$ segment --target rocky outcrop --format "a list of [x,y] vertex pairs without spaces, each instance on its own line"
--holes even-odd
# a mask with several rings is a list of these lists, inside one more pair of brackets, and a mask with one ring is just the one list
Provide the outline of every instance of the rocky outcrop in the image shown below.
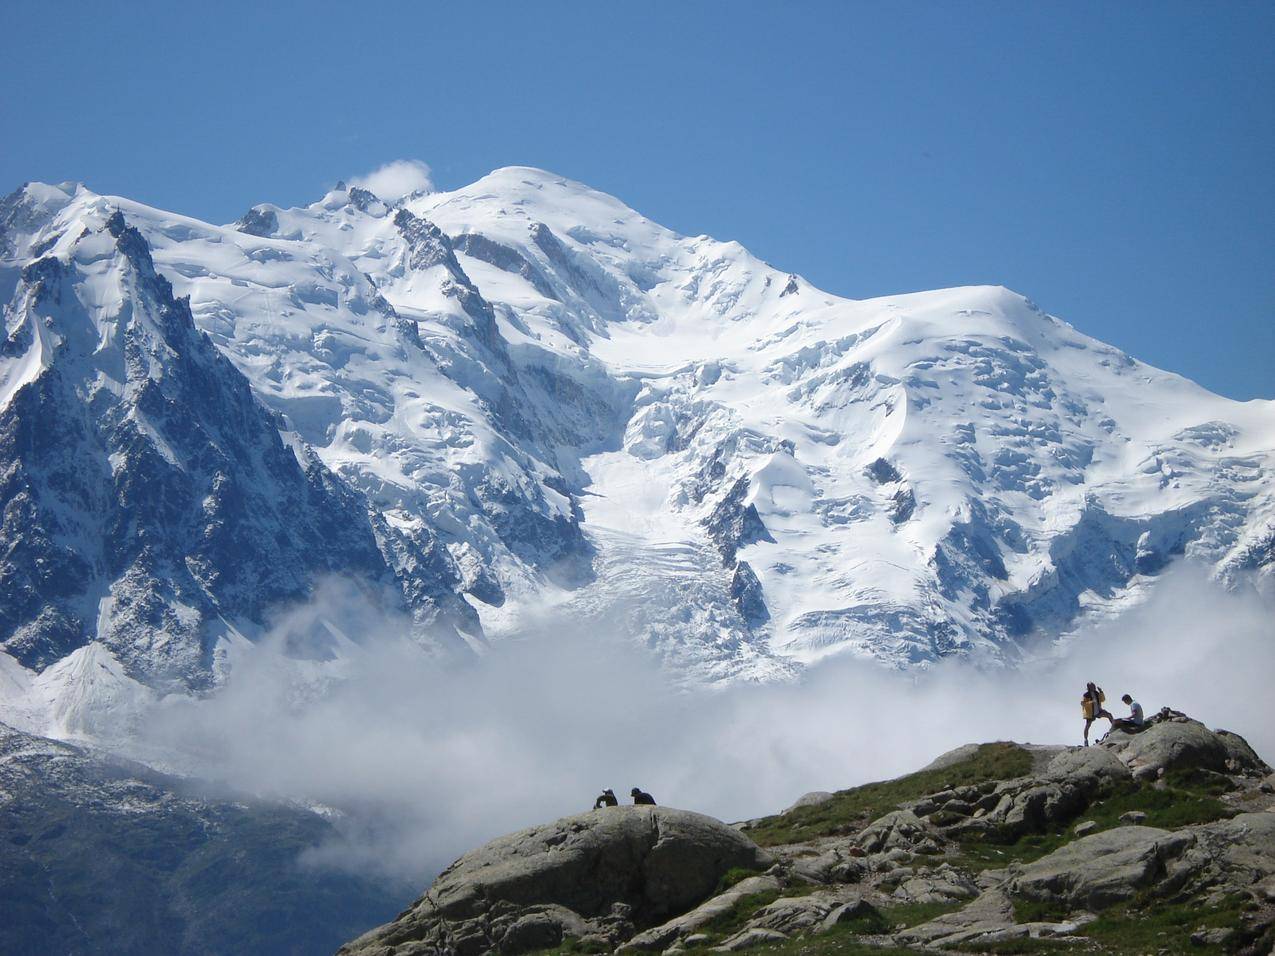
[[[1143,920],[1148,907],[1186,904],[1185,919],[1200,918],[1164,944],[1265,953],[1275,938],[1275,785],[1263,775],[1267,767],[1240,736],[1171,715],[1137,735],[1111,735],[1103,746],[1068,748],[1003,743],[961,747],[889,786],[912,796],[891,809],[855,819],[856,807],[873,806],[883,786],[807,794],[782,814],[728,827],[700,815],[661,808],[618,808],[569,818],[502,838],[456,862],[400,919],[350,944],[342,953],[390,956],[525,952],[568,945],[579,951],[661,952],[766,950],[793,940],[836,932],[835,939],[812,944],[812,952],[834,951],[843,939],[875,946],[977,951],[1038,939],[1117,952],[1144,952],[1112,935]],[[922,906],[949,910],[910,928],[896,920]],[[1102,938],[1085,935],[1103,913]],[[761,851],[745,834],[775,845]],[[736,867],[759,871],[740,880]]]
[[663,807],[613,807],[574,816],[502,837],[459,859],[439,876],[427,893],[399,918],[347,945],[341,953],[367,955],[517,953],[558,945],[567,936],[613,945],[632,936],[636,930],[684,913],[710,896],[729,869],[765,869],[772,859],[739,831],[704,815]]
[[1112,752],[1140,779],[1157,777],[1174,770],[1202,770],[1214,772],[1252,775],[1269,773],[1270,769],[1241,736],[1227,731],[1211,731],[1200,722],[1178,715],[1156,720],[1141,732],[1131,733],[1118,729],[1113,731],[1103,740],[1103,747]]
[[744,879],[726,891],[711,898],[690,911],[662,924],[639,933],[620,947],[620,951],[641,951],[662,950],[675,941],[693,935],[696,931],[731,911],[739,902],[754,894],[777,893],[782,885],[779,879],[772,875],[761,875]]
[[1144,888],[1164,877],[1171,862],[1177,860],[1194,841],[1193,835],[1142,826],[1126,826],[1081,838],[1025,868],[1009,883],[1015,895],[1029,900],[1060,903],[1076,909],[1099,910],[1131,898]]

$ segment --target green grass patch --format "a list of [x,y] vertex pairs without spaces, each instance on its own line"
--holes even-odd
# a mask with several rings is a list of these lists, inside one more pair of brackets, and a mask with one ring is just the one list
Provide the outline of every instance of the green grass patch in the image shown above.
[[948,903],[935,902],[898,904],[879,909],[888,925],[892,927],[903,926],[909,928],[929,921],[947,913],[953,912],[963,907],[966,901]]
[[946,768],[916,772],[893,780],[871,783],[836,793],[832,799],[814,806],[800,807],[786,813],[764,818],[745,832],[762,847],[800,842],[817,837],[853,833],[876,818],[906,802],[949,788],[1010,779],[1030,773],[1033,758],[1029,752],[1013,743],[982,744],[973,755]]
[[1019,939],[990,941],[984,943],[963,945],[956,948],[960,951],[991,954],[1005,954],[1005,956],[1015,956],[1019,954],[1051,953],[1058,952],[1073,952],[1080,947],[1076,944],[1053,939],[1024,937]]
[[[1237,898],[1216,906],[1206,906],[1199,902],[1169,903],[1151,900],[1139,900],[1107,910],[1094,922],[1082,928],[1079,932],[1114,953],[1142,953],[1166,951],[1171,954],[1223,953],[1227,949],[1219,945],[1203,946],[1190,943],[1190,935],[1200,928],[1224,928],[1240,931],[1242,904]],[[1242,933],[1237,933],[1235,943],[1242,941]]]
[[711,895],[716,896],[724,892],[746,879],[759,875],[765,871],[741,867],[735,867],[730,869],[721,877],[715,890]]
[[[1140,956],[1150,953],[1184,956],[1191,954],[1222,954],[1255,941],[1254,933],[1244,931],[1240,916],[1243,904],[1238,898],[1213,907],[1198,902],[1172,903],[1144,899],[1108,909],[1095,920],[1074,933],[1090,941],[1086,944],[1057,940],[1024,938],[971,944],[959,948],[964,951],[1007,955],[1071,951],[1086,949],[1121,956]],[[1068,915],[1046,905],[1015,902],[1015,917],[1018,922],[1059,921]],[[1190,942],[1191,935],[1200,928],[1223,928],[1235,931],[1234,937],[1225,944],[1200,945]]]
[[842,956],[918,956],[925,951],[894,946],[879,946],[864,942],[850,923],[823,933],[796,937],[783,942],[748,949],[748,953],[763,953],[775,956],[828,956],[835,954]]
[[1013,904],[1014,919],[1018,923],[1043,922],[1061,922],[1065,920],[1071,911],[1067,906],[1061,904],[1019,899],[1014,899]]
[[731,908],[701,927],[697,932],[706,934],[715,942],[733,934],[743,928],[744,924],[759,910],[778,899],[781,895],[780,891],[771,890],[758,893],[744,895],[734,902]]
[[1194,767],[1174,770],[1166,774],[1163,781],[1167,786],[1201,795],[1220,796],[1237,789],[1237,784],[1227,775],[1202,768]]
[[558,947],[552,949],[535,951],[533,956],[581,956],[581,954],[592,954],[607,953],[611,951],[610,947],[598,942],[585,942],[568,936]]
[[1195,790],[1153,786],[1129,781],[1099,800],[1076,818],[1049,832],[1025,835],[1013,840],[1001,840],[995,835],[970,834],[960,843],[957,857],[950,862],[974,871],[1003,867],[1012,862],[1030,863],[1077,839],[1073,831],[1077,822],[1091,820],[1097,825],[1093,833],[1127,825],[1119,817],[1132,810],[1147,814],[1141,825],[1171,830],[1210,822],[1234,815],[1235,811],[1214,797]]

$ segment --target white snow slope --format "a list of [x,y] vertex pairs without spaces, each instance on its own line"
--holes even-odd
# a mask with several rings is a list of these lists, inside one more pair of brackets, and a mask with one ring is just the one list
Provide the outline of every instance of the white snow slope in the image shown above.
[[[7,298],[19,272],[108,206],[141,232],[177,296],[188,296],[195,323],[246,378],[300,458],[312,455],[353,489],[402,541],[382,546],[401,575],[416,534],[442,542],[455,589],[475,608],[488,641],[517,633],[525,614],[551,612],[642,641],[690,683],[783,678],[830,654],[852,653],[907,667],[961,652],[1008,663],[1097,616],[1112,616],[1143,600],[1158,574],[1172,562],[1194,558],[1231,586],[1272,589],[1275,551],[1275,401],[1232,402],[1090,338],[1004,287],[957,288],[860,301],[837,298],[758,260],[736,243],[676,235],[608,196],[538,169],[510,167],[453,192],[412,195],[392,206],[363,190],[341,187],[304,209],[257,206],[238,223],[220,227],[73,186],[30,185],[9,199],[0,237]],[[17,296],[4,314],[13,345],[0,354],[0,409],[58,358],[54,336],[17,341]]]

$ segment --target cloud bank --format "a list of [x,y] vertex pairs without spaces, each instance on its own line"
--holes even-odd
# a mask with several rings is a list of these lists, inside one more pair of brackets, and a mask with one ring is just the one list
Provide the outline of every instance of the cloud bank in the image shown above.
[[[341,809],[343,841],[316,852],[313,862],[424,882],[455,857],[498,834],[588,808],[602,787],[649,789],[660,802],[735,820],[776,812],[810,789],[838,789],[915,770],[944,751],[971,741],[1081,743],[1080,694],[1089,678],[1105,686],[1110,704],[1129,691],[1151,714],[1166,705],[1246,736],[1266,759],[1275,758],[1275,711],[1268,685],[1275,668],[1275,630],[1270,609],[1257,596],[1228,594],[1185,571],[1166,576],[1148,604],[1111,625],[1088,629],[1053,657],[1019,669],[982,669],[954,660],[921,672],[900,673],[852,658],[826,662],[793,684],[690,693],[673,688],[642,651],[615,636],[573,633],[562,624],[505,644],[474,666],[441,669],[400,636],[393,621],[365,619],[359,649],[337,663],[290,659],[282,650],[297,643],[286,621],[271,642],[244,657],[220,693],[202,702],[168,701],[156,718],[153,744],[185,752],[205,775],[254,792],[307,800]],[[342,600],[341,613],[351,622],[350,602]],[[313,623],[314,607],[296,619]]]
[[353,185],[365,188],[387,202],[394,202],[415,192],[433,192],[434,188],[430,167],[422,161],[413,159],[400,159],[386,163],[363,175],[353,177],[348,181]]

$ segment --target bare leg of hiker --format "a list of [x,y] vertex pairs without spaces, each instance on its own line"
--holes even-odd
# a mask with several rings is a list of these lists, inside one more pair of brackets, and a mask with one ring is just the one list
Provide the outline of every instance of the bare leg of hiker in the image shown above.
[[1101,743],[1115,726],[1117,721],[1112,714],[1104,709],[1100,709],[1095,716],[1095,720],[1099,718],[1106,718],[1109,722],[1109,728],[1107,734],[1105,734],[1099,739],[1099,743]]

